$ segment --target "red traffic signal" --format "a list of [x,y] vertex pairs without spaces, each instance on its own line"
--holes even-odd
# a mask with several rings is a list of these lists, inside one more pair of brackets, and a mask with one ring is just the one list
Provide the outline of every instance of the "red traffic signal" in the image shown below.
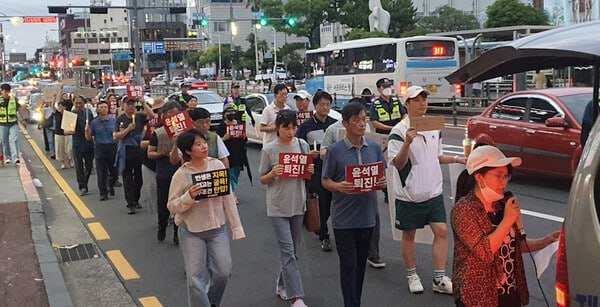
[[71,60],[71,64],[74,66],[78,66],[80,62],[78,58],[74,58],[72,59]]
[[50,67],[55,68],[57,65],[57,60],[55,59],[51,59],[49,62]]

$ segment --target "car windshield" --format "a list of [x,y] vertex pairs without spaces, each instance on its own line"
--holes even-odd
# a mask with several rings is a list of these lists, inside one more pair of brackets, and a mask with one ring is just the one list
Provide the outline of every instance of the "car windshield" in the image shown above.
[[584,94],[579,94],[575,95],[563,96],[559,97],[560,99],[565,105],[571,113],[576,119],[581,126],[584,111],[587,105],[592,98],[592,93],[586,93]]
[[122,97],[127,94],[127,90],[126,87],[112,87],[114,88],[109,88],[108,91],[113,91],[116,96]]
[[[293,111],[297,111],[296,103],[294,98],[295,92],[290,92],[287,99],[286,103]],[[274,94],[270,93],[269,94],[265,94],[269,104],[274,101]],[[311,99],[311,101],[309,104],[309,111],[314,111],[314,106]]]
[[197,98],[198,102],[199,105],[204,104],[224,103],[222,102],[225,100],[215,93],[211,92],[207,92],[195,93],[191,92],[190,94]]

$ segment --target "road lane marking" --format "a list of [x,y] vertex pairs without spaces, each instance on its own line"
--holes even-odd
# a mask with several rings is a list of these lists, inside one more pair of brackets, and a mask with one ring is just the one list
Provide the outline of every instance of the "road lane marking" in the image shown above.
[[27,138],[28,134],[20,124],[20,129],[26,137],[29,143],[38,157],[46,167],[50,174],[55,180],[59,186],[63,191],[72,204],[77,210],[81,216],[85,219],[90,219],[95,217],[89,209],[77,194],[73,190],[63,177],[61,176],[53,165],[48,159],[35,142],[31,137]]
[[547,214],[531,211],[523,209],[521,209],[521,213],[527,215],[544,219],[562,223],[564,222],[564,218]]
[[105,229],[100,222],[94,222],[92,223],[87,223],[88,227],[94,236],[97,241],[104,240],[108,240],[111,238],[110,237]]
[[120,250],[113,250],[105,252],[106,254],[116,269],[124,280],[139,279],[140,277],[139,275],[133,268],[123,255]]
[[156,297],[152,296],[153,297],[147,297],[139,298],[139,300],[142,306],[147,307],[161,307],[163,306]]

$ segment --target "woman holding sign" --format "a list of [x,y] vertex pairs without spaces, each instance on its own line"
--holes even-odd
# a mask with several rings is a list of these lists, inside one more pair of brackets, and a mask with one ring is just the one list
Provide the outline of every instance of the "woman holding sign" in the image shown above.
[[228,179],[225,167],[220,160],[208,157],[208,145],[203,134],[197,130],[191,130],[178,136],[177,145],[187,162],[176,171],[171,182],[167,207],[175,216],[175,224],[179,226],[179,236],[184,259],[188,290],[188,306],[196,306],[209,307],[213,305],[219,306],[231,272],[232,262],[230,251],[230,244],[225,224],[229,223],[234,240],[246,238],[234,200],[228,189],[224,193],[218,183],[222,179]]
[[[297,129],[297,120],[295,112],[288,110],[280,110],[276,116],[275,123],[278,139],[265,145],[262,150],[261,157],[261,164],[259,170],[261,183],[267,186],[266,198],[267,206],[267,215],[272,223],[279,246],[280,256],[280,266],[275,291],[278,296],[285,300],[292,300],[292,307],[301,307],[306,306],[303,301],[304,293],[297,256],[297,250],[302,231],[306,199],[305,179],[309,179],[314,172],[314,164],[308,159],[309,145],[303,140],[295,137]],[[295,174],[293,170],[301,170]]]

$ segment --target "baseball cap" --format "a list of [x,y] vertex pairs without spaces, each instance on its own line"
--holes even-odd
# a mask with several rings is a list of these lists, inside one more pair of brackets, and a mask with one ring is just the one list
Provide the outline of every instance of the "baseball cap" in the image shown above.
[[185,88],[183,87],[187,88],[190,88],[190,85],[186,83],[182,83],[180,87],[181,88]]
[[389,87],[393,85],[393,80],[391,80],[387,78],[380,78],[376,83],[377,88],[382,87]]
[[295,99],[297,98],[306,99],[310,99],[312,96],[305,90],[299,90],[294,96],[293,98]]
[[499,167],[506,166],[510,164],[514,167],[518,167],[522,164],[522,160],[518,157],[514,157],[508,158],[497,148],[493,146],[486,145],[478,147],[474,150],[470,154],[466,164],[466,168],[468,172],[471,176],[476,171],[485,167]]
[[226,103],[228,104],[225,104],[223,108],[223,112],[225,112],[229,110],[235,110],[234,106],[230,103]]
[[421,94],[422,93],[426,93],[424,94],[429,95],[429,92],[419,86],[410,86],[405,92],[405,93],[402,98],[403,103],[404,103],[409,99],[414,98]]
[[233,88],[240,88],[240,85],[236,83],[237,84],[233,84],[232,87]]

